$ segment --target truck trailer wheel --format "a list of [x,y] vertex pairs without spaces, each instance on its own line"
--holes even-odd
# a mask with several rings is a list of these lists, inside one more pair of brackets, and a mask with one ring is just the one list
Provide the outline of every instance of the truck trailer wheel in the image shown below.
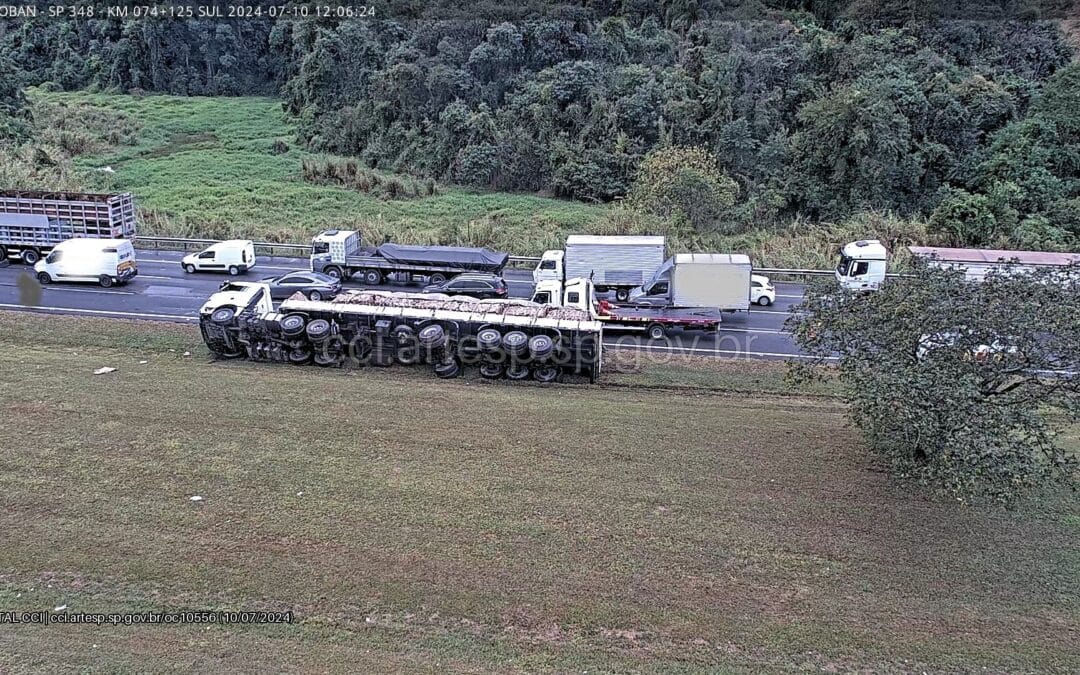
[[445,347],[447,340],[447,335],[445,330],[441,324],[432,324],[421,329],[417,335],[420,346],[425,349],[431,351]]
[[518,381],[527,379],[530,373],[528,367],[523,364],[512,364],[506,368],[506,376],[508,379]]
[[479,371],[482,377],[490,379],[500,379],[504,374],[504,368],[501,364],[495,363],[482,363],[479,368]]
[[507,354],[514,355],[521,355],[527,352],[529,343],[529,338],[523,331],[511,331],[502,337],[502,345]]
[[41,272],[37,274],[37,279],[40,284],[46,285],[52,282],[52,277],[46,272]]
[[617,289],[616,292],[616,300],[619,302],[624,302],[628,301],[629,297],[629,290],[625,289]]
[[294,336],[303,333],[307,322],[304,316],[299,314],[290,314],[281,319],[280,326],[282,333],[287,336]]
[[331,326],[329,322],[323,319],[317,319],[310,322],[306,328],[306,332],[309,339],[313,342],[317,342],[326,339],[331,334]]
[[379,271],[374,269],[364,270],[363,275],[364,283],[371,285],[381,285],[384,281],[382,273]]
[[443,283],[447,281],[447,275],[440,273],[434,273],[429,278],[429,285],[438,285]]
[[530,354],[534,360],[540,360],[548,358],[554,352],[554,342],[548,335],[536,335],[530,339],[528,345]]
[[651,324],[647,329],[648,338],[655,340],[663,339],[666,335],[666,330],[664,326],[660,324]]
[[477,342],[481,352],[490,353],[498,351],[499,347],[502,342],[502,335],[497,329],[491,328],[486,328],[481,330],[477,334]]
[[451,360],[445,362],[439,363],[434,366],[434,371],[437,377],[444,379],[449,379],[457,377],[461,371],[461,365],[455,360]]
[[40,254],[36,249],[28,248],[23,250],[20,257],[23,263],[30,266],[35,265],[40,259]]
[[559,371],[557,367],[549,365],[547,365],[536,368],[533,372],[534,379],[543,383],[550,383],[555,381],[558,377]]

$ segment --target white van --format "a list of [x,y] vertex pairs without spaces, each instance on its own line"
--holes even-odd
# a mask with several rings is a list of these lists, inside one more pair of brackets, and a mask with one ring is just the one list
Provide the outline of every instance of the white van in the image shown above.
[[201,252],[189,254],[182,259],[181,263],[184,270],[190,274],[199,271],[211,271],[226,272],[233,276],[247,272],[255,266],[256,260],[253,242],[249,240],[227,240],[212,245]]
[[56,281],[95,282],[106,288],[127,282],[138,274],[134,248],[129,240],[117,239],[75,238],[57,243],[46,258],[37,262],[33,267],[38,280],[43,285]]

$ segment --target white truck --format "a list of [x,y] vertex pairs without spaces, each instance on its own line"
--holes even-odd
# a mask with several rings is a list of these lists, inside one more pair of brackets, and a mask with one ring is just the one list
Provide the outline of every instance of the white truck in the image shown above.
[[694,253],[676,255],[664,262],[644,285],[631,291],[629,301],[631,305],[670,308],[707,308],[725,311],[748,310],[750,306],[752,266],[749,256],[741,254],[714,254]]
[[533,281],[537,284],[546,281],[564,282],[576,278],[590,278],[593,282],[598,293],[614,291],[618,302],[625,302],[633,288],[641,286],[665,260],[665,239],[661,236],[635,236],[569,235],[564,250],[547,250],[533,272]]
[[[1043,268],[1063,268],[1080,265],[1080,253],[1065,253],[910,246],[907,248],[913,256],[937,267],[963,270],[968,281],[981,281],[990,271],[1008,264],[1015,264],[1018,272]],[[854,291],[872,291],[878,289],[886,278],[888,251],[879,240],[862,240],[844,245],[834,275],[841,289]]]
[[0,195],[0,260],[16,257],[28,265],[34,265],[60,242],[75,238],[114,239],[132,239],[136,232],[136,212],[131,193],[107,194],[21,190],[1,190]]
[[262,283],[228,282],[203,305],[199,313],[202,337],[212,353],[221,358],[247,357],[253,360],[332,366],[351,364],[382,366],[428,363],[439,378],[455,378],[467,367],[476,366],[483,377],[553,382],[563,374],[574,373],[596,381],[601,369],[603,324],[581,309],[536,304],[525,300],[471,300],[439,295],[352,290],[341,294],[331,301],[312,301],[298,294],[284,301],[275,311],[268,286]]

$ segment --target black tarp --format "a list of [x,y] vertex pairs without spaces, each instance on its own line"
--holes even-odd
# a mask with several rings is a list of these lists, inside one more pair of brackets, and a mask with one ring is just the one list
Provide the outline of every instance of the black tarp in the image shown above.
[[376,248],[377,255],[395,263],[417,265],[428,265],[453,268],[463,270],[500,273],[509,260],[509,254],[495,251],[485,248],[450,247],[446,246],[412,246],[387,243]]

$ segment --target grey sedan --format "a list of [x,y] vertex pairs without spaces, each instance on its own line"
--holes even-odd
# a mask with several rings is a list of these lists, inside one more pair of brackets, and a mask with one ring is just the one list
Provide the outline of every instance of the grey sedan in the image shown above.
[[263,279],[262,283],[269,284],[272,299],[279,300],[288,298],[299,291],[313,301],[333,299],[342,289],[341,280],[325,274],[310,271],[298,270],[274,277]]

